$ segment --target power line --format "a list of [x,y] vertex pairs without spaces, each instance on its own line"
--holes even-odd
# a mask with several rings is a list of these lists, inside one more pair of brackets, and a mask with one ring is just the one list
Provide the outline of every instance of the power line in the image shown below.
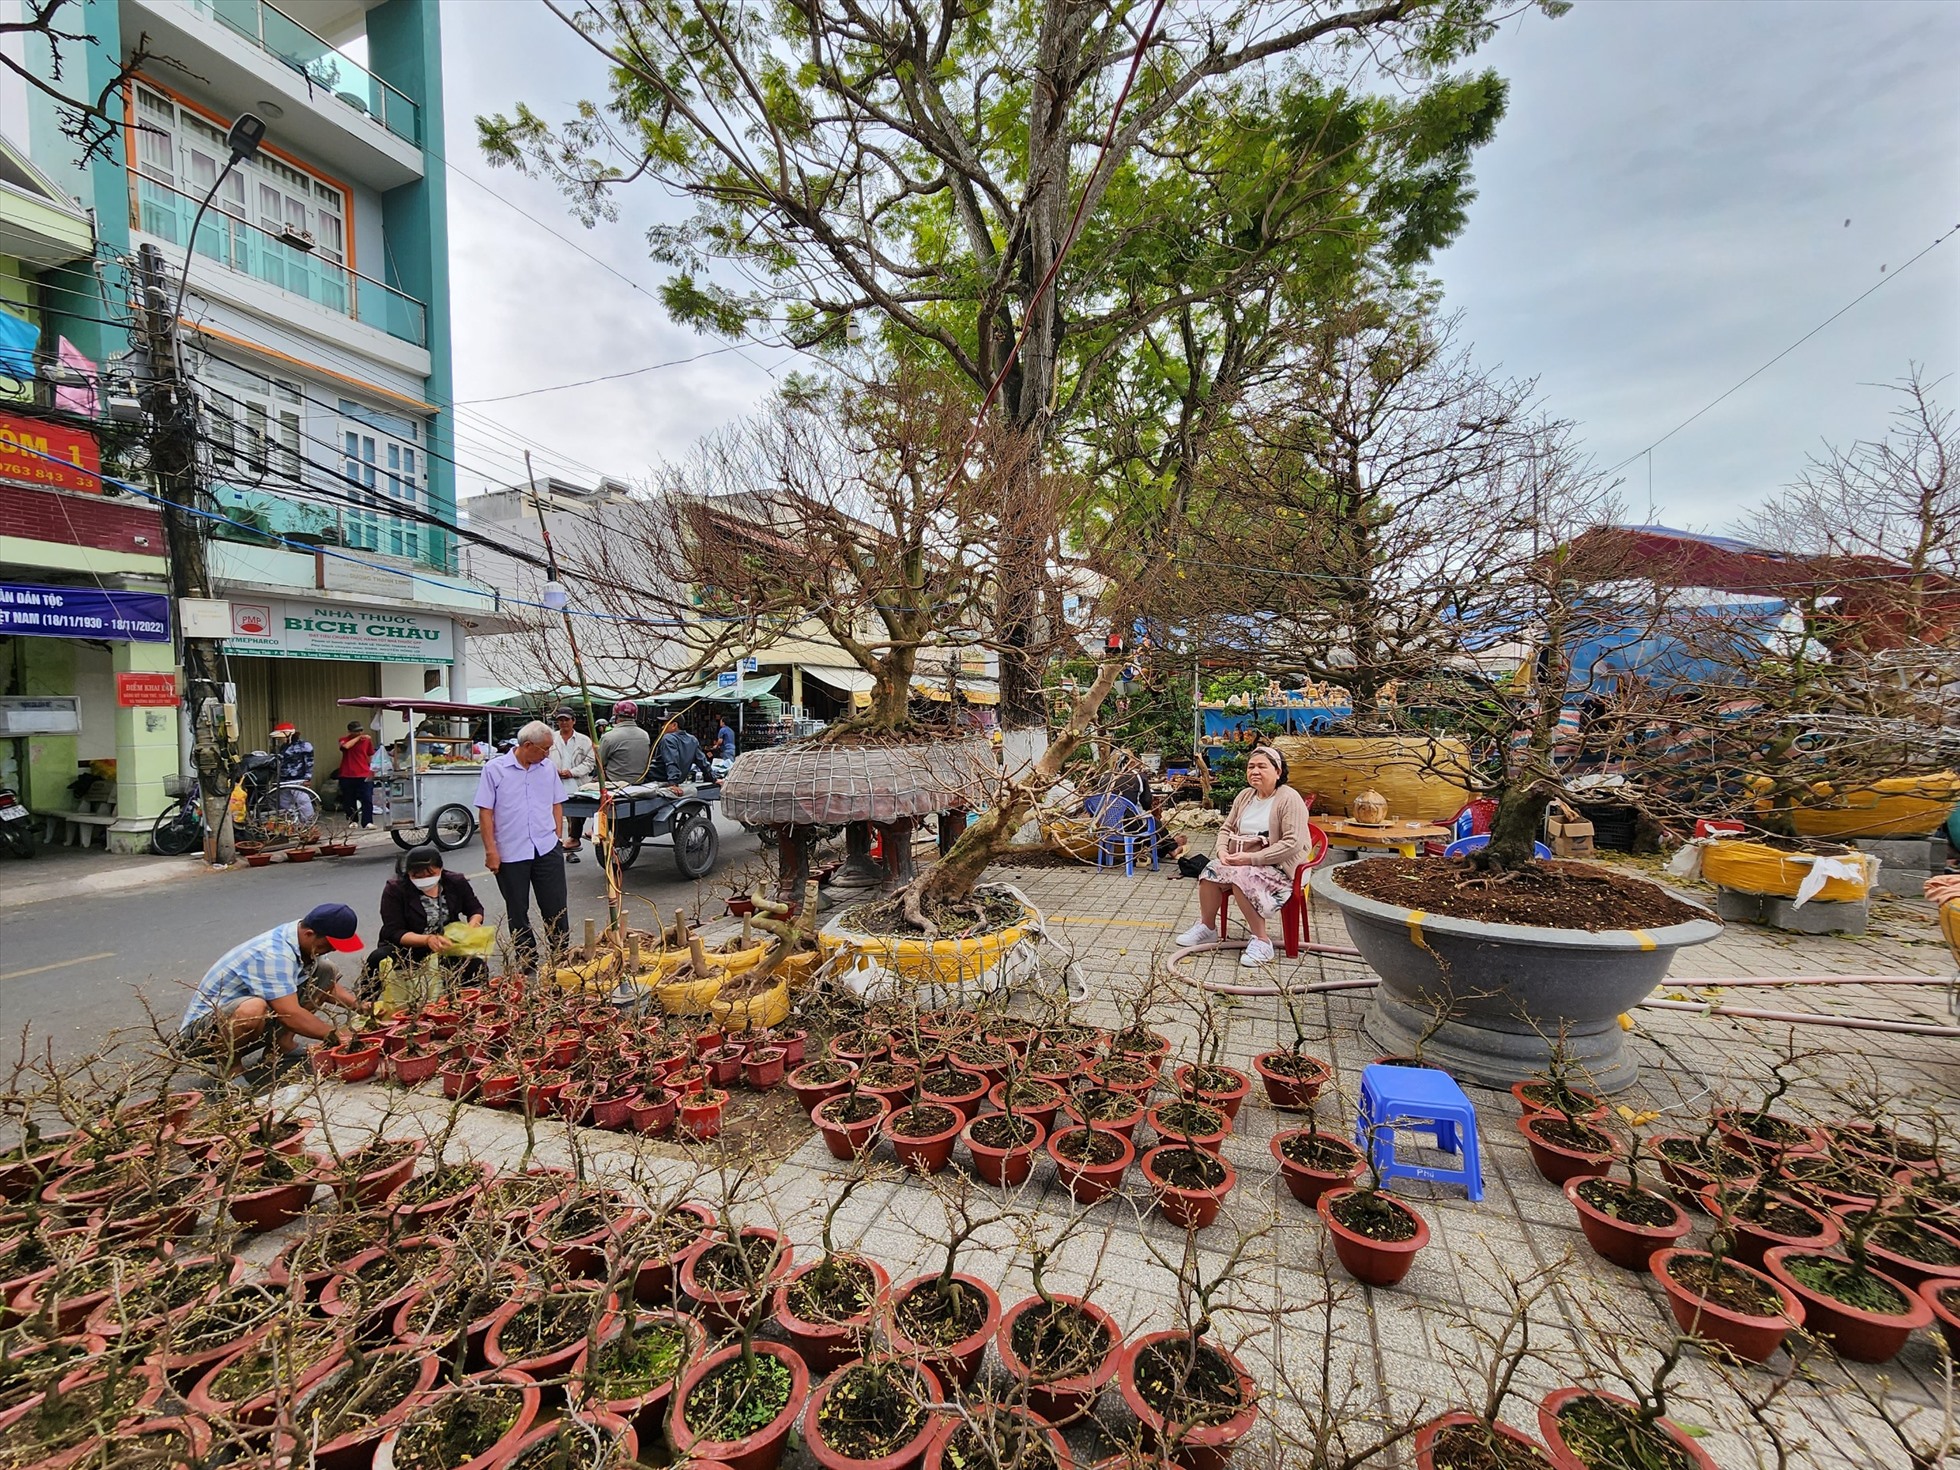
[[1610,476],[1656,448],[1703,416],[1812,338],[1871,295],[1902,274],[1960,230],[1960,224],[1956,224],[1904,263],[1900,268],[1885,275],[1878,281],[1689,417],[1643,448],[1636,451],[1603,473]]
[[688,364],[707,358],[739,350],[739,343],[729,345],[681,358],[566,383],[551,385],[497,396],[467,400],[455,400],[454,406],[505,402],[510,400],[631,377],[670,367]]

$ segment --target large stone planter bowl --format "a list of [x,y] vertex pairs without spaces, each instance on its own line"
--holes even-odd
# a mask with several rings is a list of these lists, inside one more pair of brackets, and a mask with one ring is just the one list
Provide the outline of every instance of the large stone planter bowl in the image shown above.
[[1677,949],[1713,940],[1723,928],[1713,913],[1694,903],[1707,917],[1647,930],[1586,931],[1494,923],[1423,914],[1343,889],[1339,866],[1317,882],[1314,890],[1342,911],[1355,946],[1381,978],[1364,1025],[1388,1055],[1407,1055],[1444,1008],[1451,1018],[1422,1044],[1423,1056],[1458,1076],[1501,1087],[1543,1073],[1563,1025],[1567,1060],[1585,1069],[1593,1086],[1610,1093],[1634,1082],[1638,1065],[1626,1051],[1617,1018],[1650,994],[1665,977]]

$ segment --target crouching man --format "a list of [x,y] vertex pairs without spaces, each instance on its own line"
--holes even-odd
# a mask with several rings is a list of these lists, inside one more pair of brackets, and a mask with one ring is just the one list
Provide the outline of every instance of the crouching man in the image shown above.
[[314,978],[315,962],[330,952],[354,952],[363,948],[354,911],[344,904],[321,904],[296,922],[284,924],[237,945],[220,958],[202,979],[183,1019],[177,1038],[178,1051],[187,1059],[221,1065],[227,1074],[237,1071],[241,1057],[262,1047],[285,1057],[294,1053],[303,1039],[347,1044],[351,1033],[324,1020],[310,1008],[323,998],[354,1012],[364,1009],[362,1001],[337,981],[322,987]]

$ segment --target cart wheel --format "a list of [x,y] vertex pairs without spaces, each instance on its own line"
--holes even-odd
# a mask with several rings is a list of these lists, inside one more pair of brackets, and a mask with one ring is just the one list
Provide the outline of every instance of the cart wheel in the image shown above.
[[429,827],[430,839],[439,850],[450,851],[461,847],[467,843],[475,832],[475,821],[469,809],[459,804],[451,804],[439,808],[434,814]]
[[390,830],[390,835],[395,844],[404,851],[420,846],[429,845],[430,833],[428,828],[399,828]]
[[622,871],[631,868],[640,855],[645,840],[640,836],[621,841],[618,848],[618,862]]
[[680,877],[691,880],[702,878],[712,870],[718,857],[719,835],[711,817],[697,809],[675,824],[672,830],[672,840],[675,868]]

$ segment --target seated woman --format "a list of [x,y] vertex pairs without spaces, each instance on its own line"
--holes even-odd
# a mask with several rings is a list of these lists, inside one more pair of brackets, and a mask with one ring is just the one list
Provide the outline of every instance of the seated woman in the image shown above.
[[1105,794],[1127,801],[1136,808],[1136,814],[1127,818],[1124,825],[1126,836],[1142,837],[1148,828],[1147,817],[1158,816],[1156,842],[1159,859],[1174,860],[1181,855],[1186,844],[1184,837],[1172,835],[1163,824],[1158,795],[1152,786],[1147,769],[1135,753],[1126,750],[1118,753],[1117,768]]
[[1285,785],[1286,763],[1272,746],[1259,746],[1247,757],[1247,787],[1235,799],[1221,829],[1215,856],[1201,875],[1199,886],[1201,921],[1177,937],[1180,948],[1218,942],[1219,919],[1228,895],[1235,898],[1252,935],[1239,962],[1246,968],[1270,963],[1275,953],[1266,926],[1291,895],[1293,870],[1309,849],[1309,808],[1300,793]]
[[[441,851],[425,844],[406,851],[397,866],[397,875],[386,882],[382,894],[380,939],[364,966],[363,989],[378,993],[377,969],[383,959],[393,959],[398,967],[418,964],[430,954],[441,955],[454,947],[441,931],[450,923],[460,920],[476,927],[484,922],[484,908],[465,877],[445,870]],[[445,960],[444,971],[449,980],[473,981],[487,975],[487,967],[481,958]]]

